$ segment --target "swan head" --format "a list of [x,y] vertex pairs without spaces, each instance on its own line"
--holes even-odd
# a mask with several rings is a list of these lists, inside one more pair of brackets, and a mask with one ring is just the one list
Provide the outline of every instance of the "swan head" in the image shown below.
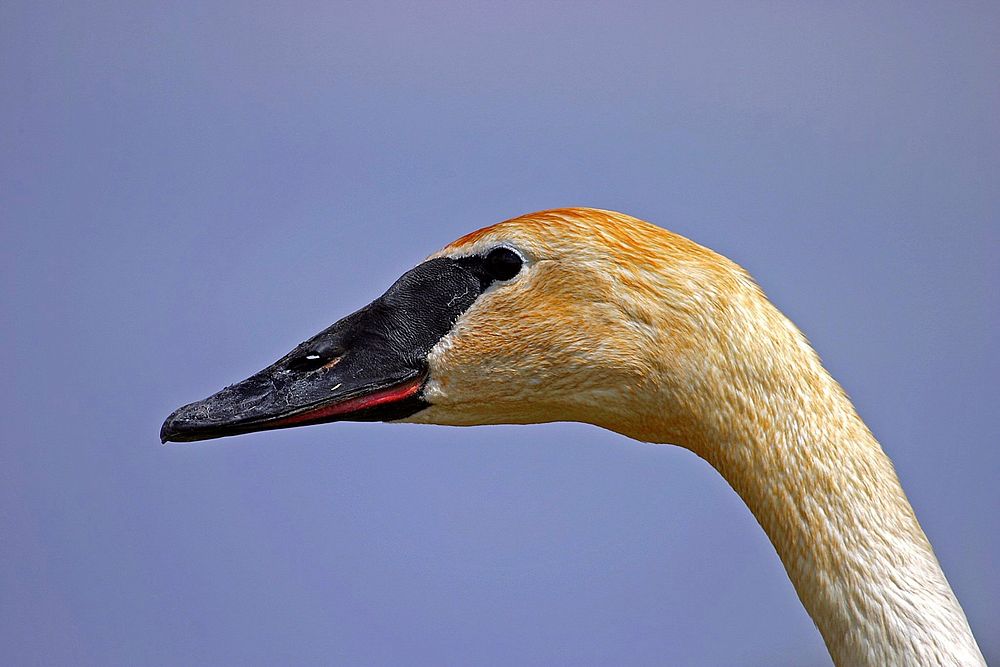
[[457,425],[578,421],[609,428],[641,440],[668,439],[679,444],[700,428],[697,397],[725,347],[720,324],[735,304],[756,299],[757,288],[737,265],[688,240],[630,216],[596,209],[559,209],[526,215],[473,232],[450,244],[402,276],[381,298],[303,343],[264,370],[201,401],[180,408],[167,419],[160,433],[163,441],[199,440],[241,433],[341,420],[396,421]]

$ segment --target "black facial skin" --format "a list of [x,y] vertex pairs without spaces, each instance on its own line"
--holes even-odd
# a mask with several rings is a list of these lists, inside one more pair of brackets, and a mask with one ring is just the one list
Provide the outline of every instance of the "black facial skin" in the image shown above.
[[264,430],[341,420],[360,421],[387,421],[405,418],[429,406],[415,385],[427,379],[427,356],[436,343],[449,332],[457,320],[493,282],[512,279],[522,268],[521,256],[507,247],[498,247],[481,256],[430,259],[404,274],[387,292],[366,307],[346,317],[300,345],[266,369],[203,400],[181,407],[168,417],[160,431],[161,442],[195,441]]

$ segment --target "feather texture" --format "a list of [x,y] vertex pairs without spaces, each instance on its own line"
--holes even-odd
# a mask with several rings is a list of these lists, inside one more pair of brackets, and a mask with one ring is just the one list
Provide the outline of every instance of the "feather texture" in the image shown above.
[[892,464],[800,331],[769,302],[746,272],[727,258],[661,228],[616,212],[576,208],[539,212],[488,227],[462,237],[435,255],[455,257],[483,252],[502,243],[525,257],[525,269],[514,280],[489,288],[429,354],[430,375],[424,391],[432,406],[409,420],[456,425],[574,421],[592,423],[642,441],[682,445],[708,461],[742,497],[773,543],[802,602],[817,625],[837,665],[985,665],[963,613],[902,490]]

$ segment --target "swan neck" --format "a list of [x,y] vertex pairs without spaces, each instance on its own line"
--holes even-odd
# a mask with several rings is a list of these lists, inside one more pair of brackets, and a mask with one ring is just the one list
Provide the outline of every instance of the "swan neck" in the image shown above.
[[[774,545],[803,604],[814,619],[837,665],[985,664],[965,616],[946,579],[902,489],[891,462],[862,421],[838,384],[829,375],[797,329],[774,310],[784,325],[767,327],[772,336],[765,350],[759,349],[763,332],[747,332],[755,347],[713,377],[702,407],[700,437],[691,439],[690,448],[711,463],[742,497]],[[739,349],[740,341],[730,341],[729,349]]]

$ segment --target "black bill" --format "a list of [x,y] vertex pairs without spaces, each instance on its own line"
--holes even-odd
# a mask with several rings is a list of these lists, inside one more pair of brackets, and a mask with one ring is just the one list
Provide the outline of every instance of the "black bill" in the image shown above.
[[265,430],[342,420],[359,421],[386,421],[403,419],[429,406],[421,394],[427,371],[427,354],[494,279],[476,257],[456,259],[442,258],[428,260],[405,274],[380,298],[313,337],[264,370],[205,399],[179,408],[163,424],[160,433],[161,442],[194,441]]

